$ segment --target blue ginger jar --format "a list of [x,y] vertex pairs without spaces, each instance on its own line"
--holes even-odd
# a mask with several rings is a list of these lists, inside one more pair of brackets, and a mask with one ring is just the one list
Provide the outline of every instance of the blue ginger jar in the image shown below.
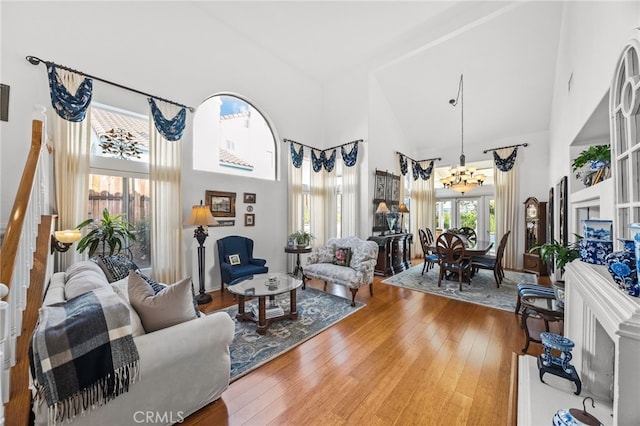
[[[638,266],[640,265],[640,223],[631,223],[629,226],[629,230],[635,245],[636,271],[637,274],[639,274]],[[636,297],[640,297],[640,289],[639,278],[636,274],[636,279],[634,284],[628,291],[629,294]]]
[[635,240],[619,239],[624,245],[624,250],[608,254],[605,258],[605,263],[610,274],[619,287],[635,297],[640,294],[633,294],[638,292],[637,279],[637,264],[635,250]]

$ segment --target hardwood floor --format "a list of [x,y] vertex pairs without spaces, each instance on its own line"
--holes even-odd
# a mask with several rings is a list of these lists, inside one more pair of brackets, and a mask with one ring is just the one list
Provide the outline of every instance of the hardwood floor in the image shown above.
[[[381,283],[384,278],[375,277],[373,298],[365,287],[358,292],[357,299],[367,304],[364,308],[294,349],[232,383],[220,399],[190,416],[184,421],[183,425],[337,425],[341,424],[500,425],[507,423],[511,363],[512,352],[519,353],[524,344],[524,335],[519,324],[520,317],[512,313],[426,294]],[[212,292],[214,300],[200,308],[207,313],[235,303],[227,291],[221,300],[220,291]],[[344,297],[348,296],[346,287],[328,285],[327,290]],[[529,354],[540,354],[540,345],[531,343]],[[322,282],[312,281],[311,286],[322,289]]]

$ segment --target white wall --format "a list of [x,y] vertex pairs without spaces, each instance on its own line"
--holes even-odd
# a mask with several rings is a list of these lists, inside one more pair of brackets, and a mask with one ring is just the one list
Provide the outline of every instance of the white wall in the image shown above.
[[[286,65],[262,48],[250,43],[240,34],[205,15],[198,3],[136,2],[24,2],[1,2],[1,82],[11,86],[10,121],[0,123],[2,177],[0,201],[0,223],[6,224],[20,176],[16,171],[22,169],[30,138],[30,121],[34,104],[50,105],[45,65],[33,66],[23,58],[33,55],[156,95],[196,107],[205,99],[217,92],[233,92],[247,97],[271,119],[280,138],[311,140],[322,131],[318,118],[321,113],[321,89],[315,82]],[[218,237],[231,234],[248,235],[256,240],[256,254],[265,258],[272,271],[284,270],[287,261],[283,250],[286,240],[286,180],[268,181],[192,171],[192,114],[183,140],[183,214],[186,219],[192,206],[204,198],[206,190],[232,191],[238,193],[235,227],[211,228],[207,244],[207,288],[216,287],[219,282],[218,269],[214,262],[213,244]],[[138,112],[148,113],[146,98],[102,83],[94,82],[94,100]],[[255,227],[243,227],[245,206],[242,202],[242,192],[253,192],[257,194]],[[195,246],[192,228],[184,228],[184,239],[187,247]],[[279,165],[289,160],[283,143],[279,142]],[[194,263],[195,251],[187,250],[187,265]],[[192,270],[197,283],[197,267]]]
[[[571,169],[570,145],[590,118],[607,92],[612,82],[614,69],[623,48],[628,40],[633,34],[633,29],[640,24],[640,2],[567,2],[564,6],[549,134],[550,142],[550,151],[549,186],[556,184],[566,174],[570,181],[575,178]],[[600,217],[604,219],[613,219],[613,201],[612,186],[599,184],[582,194],[572,194],[569,199],[569,203],[574,202],[584,203],[584,199],[596,197],[600,205]],[[570,204],[568,213],[569,235],[575,232],[580,233],[576,218],[576,211]],[[572,74],[571,91],[567,86]],[[569,187],[573,186],[571,181]]]
[[[610,86],[613,76],[614,68],[623,47],[631,35],[632,31],[640,22],[640,2],[565,2],[564,7],[555,82],[550,128],[550,151],[554,153],[550,158],[549,186],[553,184],[565,175],[571,175],[569,147],[600,102]],[[572,88],[568,91],[568,82],[572,74]]]

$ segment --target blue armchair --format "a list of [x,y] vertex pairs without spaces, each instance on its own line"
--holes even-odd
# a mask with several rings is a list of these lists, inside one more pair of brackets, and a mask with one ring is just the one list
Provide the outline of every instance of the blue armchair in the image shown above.
[[[252,239],[240,236],[228,236],[217,240],[217,244],[221,277],[221,294],[224,290],[224,284],[228,285],[239,278],[256,274],[267,273],[266,260],[253,257],[253,251],[254,243]],[[239,262],[236,264],[231,263]]]

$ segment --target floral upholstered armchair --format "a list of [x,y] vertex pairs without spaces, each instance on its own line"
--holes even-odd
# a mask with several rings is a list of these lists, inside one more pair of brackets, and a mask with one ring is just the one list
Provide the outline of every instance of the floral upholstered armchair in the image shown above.
[[373,295],[372,285],[375,266],[377,262],[378,250],[378,244],[372,241],[362,240],[356,237],[347,237],[343,238],[332,238],[323,246],[309,256],[307,265],[304,269],[303,278],[303,288],[305,288],[307,278],[322,279],[325,283],[325,290],[328,282],[348,287],[352,294],[351,306],[355,306],[355,296],[360,287],[368,284],[370,288],[370,294]]

